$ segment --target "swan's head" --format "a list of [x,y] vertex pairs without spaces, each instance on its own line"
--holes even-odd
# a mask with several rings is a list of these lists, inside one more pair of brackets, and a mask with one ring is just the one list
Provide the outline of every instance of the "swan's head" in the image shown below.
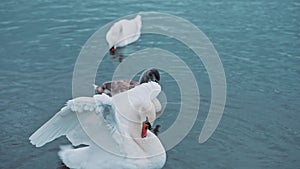
[[113,45],[109,50],[110,54],[113,55],[115,54],[115,47]]
[[106,39],[107,37],[107,41],[109,46],[109,51],[111,55],[114,55],[115,53],[116,46],[115,46],[117,42],[116,43],[117,39],[116,35],[112,34],[112,32],[110,32],[108,33]]
[[157,69],[153,68],[151,68],[146,70],[145,70],[142,75],[139,81],[141,83],[139,84],[146,83],[152,81],[159,83],[160,79],[160,75]]
[[107,33],[106,35],[106,39],[108,44],[110,54],[114,54],[116,47],[117,44],[120,36],[120,31],[121,27],[120,24],[116,23],[115,23]]

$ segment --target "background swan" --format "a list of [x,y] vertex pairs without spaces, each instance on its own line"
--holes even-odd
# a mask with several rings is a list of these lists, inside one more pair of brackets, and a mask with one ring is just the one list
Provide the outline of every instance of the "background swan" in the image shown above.
[[111,54],[114,54],[115,49],[118,47],[122,47],[134,42],[140,37],[141,29],[142,25],[141,16],[139,15],[137,15],[134,19],[130,20],[124,19],[114,23],[107,33],[106,36],[107,43],[109,44],[109,50]]
[[121,80],[105,82],[102,86],[98,86],[94,84],[93,83],[94,88],[98,94],[100,94],[104,93],[110,96],[126,91],[133,88],[138,85],[152,81],[159,83],[160,81],[160,74],[158,70],[154,68],[149,68],[144,71],[141,76],[139,82],[138,82],[131,80]]
[[[111,168],[150,169],[162,168],[166,160],[166,154],[164,148],[159,140],[151,131],[147,131],[147,138],[141,138],[142,122],[148,117],[150,122],[154,121],[156,117],[156,107],[152,102],[160,92],[161,88],[159,84],[154,82],[147,82],[127,91],[111,97],[104,94],[91,97],[81,97],[68,101],[66,106],[64,107],[53,117],[40,128],[29,138],[32,144],[39,147],[63,135],[67,137],[74,146],[83,145],[87,145],[86,147],[78,148],[74,148],[71,146],[62,146],[59,155],[63,162],[70,168],[91,169]],[[110,145],[109,152],[99,146],[99,142]],[[86,133],[86,126],[90,132]],[[105,111],[110,112],[105,116]],[[80,123],[77,117],[80,117]]]

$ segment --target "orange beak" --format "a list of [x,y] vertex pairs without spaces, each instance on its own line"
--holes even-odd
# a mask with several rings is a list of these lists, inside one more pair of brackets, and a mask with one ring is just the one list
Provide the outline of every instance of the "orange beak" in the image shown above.
[[141,137],[144,138],[147,136],[147,131],[149,128],[149,126],[147,122],[143,122],[142,126],[142,130]]
[[142,124],[142,130],[141,137],[144,138],[147,136],[147,131],[148,129],[151,130],[151,125],[148,119],[148,117],[146,117],[146,119]]
[[109,49],[110,54],[113,55],[115,54],[115,49],[116,48],[112,47]]

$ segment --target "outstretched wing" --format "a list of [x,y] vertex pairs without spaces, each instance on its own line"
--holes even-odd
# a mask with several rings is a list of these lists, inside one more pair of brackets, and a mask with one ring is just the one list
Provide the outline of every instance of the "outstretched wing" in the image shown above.
[[[114,128],[115,129],[113,116],[108,113],[114,113],[111,110],[111,106],[112,102],[110,97],[104,94],[101,95],[96,95],[93,97],[81,97],[73,99],[68,101],[66,105],[48,121],[34,133],[29,138],[30,142],[37,147],[40,147],[49,142],[50,142],[59,137],[65,135],[74,146],[81,145],[79,144],[91,145],[92,140],[85,131],[84,125],[90,128],[89,130],[98,131],[97,134],[113,132]],[[109,114],[105,115],[105,112]]]

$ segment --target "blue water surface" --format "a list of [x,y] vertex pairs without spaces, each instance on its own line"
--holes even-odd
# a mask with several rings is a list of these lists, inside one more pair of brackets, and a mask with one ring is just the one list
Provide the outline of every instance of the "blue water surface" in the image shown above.
[[[167,13],[181,17],[193,23],[209,37],[219,54],[224,67],[227,83],[227,101],[223,117],[217,129],[210,139],[203,144],[198,144],[198,137],[210,106],[210,83],[204,66],[194,53],[181,43],[171,38],[154,35],[142,35],[138,42],[123,49],[124,58],[134,51],[149,47],[155,47],[165,49],[174,53],[190,65],[194,73],[198,74],[197,79],[201,96],[201,107],[193,129],[182,142],[167,152],[166,169],[182,168],[199,169],[258,169],[262,168],[279,169],[293,169],[300,168],[300,116],[299,112],[300,94],[299,90],[300,78],[300,20],[300,2],[296,0],[277,1],[273,0],[236,0],[218,1],[190,0],[184,1],[174,0],[166,1],[126,0],[117,2],[105,0],[93,0],[86,2],[75,0],[64,1],[54,0],[22,0],[18,1],[2,0],[0,6],[0,114],[0,168],[39,169],[57,168],[61,166],[57,153],[59,145],[69,143],[65,138],[61,138],[40,148],[36,148],[29,143],[28,137],[59,110],[72,96],[72,74],[77,57],[83,45],[94,32],[109,22],[129,14],[151,11]],[[157,122],[162,125],[162,131],[166,130],[176,119],[180,106],[179,90],[175,81],[167,73],[163,73],[161,83],[169,101],[165,112]],[[118,64],[118,59],[113,59],[107,55],[98,71],[96,82],[100,84],[110,79],[113,71]]]

